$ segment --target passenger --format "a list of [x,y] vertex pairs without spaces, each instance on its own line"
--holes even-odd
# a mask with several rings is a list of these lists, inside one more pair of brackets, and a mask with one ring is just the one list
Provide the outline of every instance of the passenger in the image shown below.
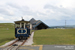
[[21,27],[24,28],[24,26]]
[[28,26],[25,27],[28,29],[30,29],[30,27]]

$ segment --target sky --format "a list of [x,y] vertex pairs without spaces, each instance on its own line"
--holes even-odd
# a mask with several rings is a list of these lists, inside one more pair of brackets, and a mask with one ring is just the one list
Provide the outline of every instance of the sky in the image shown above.
[[23,18],[21,18],[22,16],[25,20],[29,21],[32,17],[33,18],[37,20],[41,20],[42,21],[49,26],[60,26],[65,25],[65,19],[66,21],[66,25],[75,25],[75,0],[0,0],[0,23],[14,23],[14,21],[20,20]]

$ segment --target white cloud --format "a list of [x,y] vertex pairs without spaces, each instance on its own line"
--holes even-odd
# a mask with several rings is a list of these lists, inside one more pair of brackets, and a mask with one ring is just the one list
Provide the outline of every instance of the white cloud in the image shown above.
[[62,0],[61,3],[62,6],[66,8],[75,8],[74,4],[75,6],[75,0]]
[[[75,15],[75,13],[74,9],[70,10],[71,9],[63,8],[64,7],[60,8],[56,6],[47,4],[47,6],[46,4],[44,8],[48,11],[50,11],[47,13],[51,13],[47,15],[52,17],[50,18],[57,19],[55,20],[59,19],[62,20],[63,19],[67,19],[68,20],[73,18],[74,20],[75,18],[73,15]],[[49,10],[51,10],[55,13],[53,13]],[[55,18],[53,18],[53,17],[54,17]]]
[[44,20],[52,20],[50,19],[58,20],[62,20],[66,18],[69,19],[74,19],[75,21],[75,16],[74,18],[75,14],[75,9],[73,8],[75,8],[74,4],[75,6],[75,1],[73,0],[0,0],[0,13],[2,16],[1,15],[0,20],[5,20],[6,19],[8,21],[20,20],[22,16],[23,16],[25,20],[30,20],[32,18]]
[[4,18],[2,17],[0,17],[0,20],[4,20]]

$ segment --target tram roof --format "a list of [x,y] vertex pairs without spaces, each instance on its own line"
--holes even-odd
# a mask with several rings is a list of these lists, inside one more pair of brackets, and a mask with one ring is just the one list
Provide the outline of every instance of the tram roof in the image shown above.
[[23,19],[19,21],[13,21],[16,23],[30,23],[30,21],[26,21]]

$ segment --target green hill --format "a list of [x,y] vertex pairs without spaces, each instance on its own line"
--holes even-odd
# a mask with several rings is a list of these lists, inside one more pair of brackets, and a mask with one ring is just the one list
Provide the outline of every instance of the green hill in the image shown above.
[[14,24],[12,23],[0,23],[0,45],[2,45],[7,42],[13,39],[14,39]]
[[[66,25],[66,28],[69,29],[75,28],[75,25]],[[65,26],[50,26],[50,28],[65,28]]]
[[[34,40],[33,38],[34,42],[34,45],[75,45],[75,29],[43,29],[41,30],[36,30],[34,34]],[[14,37],[15,34],[14,29],[14,24],[12,23],[0,23],[0,45],[4,45],[3,44],[10,41],[14,39],[15,35]]]
[[39,30],[35,31],[34,36],[34,45],[75,45],[75,29],[42,29],[44,30]]

